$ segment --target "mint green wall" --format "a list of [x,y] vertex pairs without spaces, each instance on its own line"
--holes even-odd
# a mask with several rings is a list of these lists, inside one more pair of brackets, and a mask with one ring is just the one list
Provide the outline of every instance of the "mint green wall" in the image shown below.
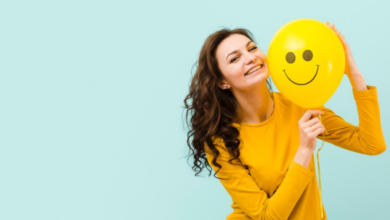
[[[244,27],[252,31],[260,49],[266,52],[271,38],[277,29],[289,21],[299,18],[310,18],[335,23],[350,45],[356,61],[368,85],[377,85],[381,110],[382,125],[388,144],[390,140],[390,104],[387,98],[390,94],[390,28],[389,3],[384,1],[320,1],[316,0],[276,1],[177,1],[107,1],[91,1],[1,1],[0,6],[0,220],[50,220],[121,219],[206,220],[224,219],[231,211],[231,199],[218,180],[204,172],[202,177],[196,177],[187,163],[186,129],[182,107],[191,77],[191,68],[206,37],[223,26],[231,28]],[[350,152],[326,143],[320,154],[324,205],[331,220],[389,219],[390,149],[378,156],[368,156]],[[344,77],[340,87],[326,105],[349,122],[357,125],[358,117],[348,78]]]

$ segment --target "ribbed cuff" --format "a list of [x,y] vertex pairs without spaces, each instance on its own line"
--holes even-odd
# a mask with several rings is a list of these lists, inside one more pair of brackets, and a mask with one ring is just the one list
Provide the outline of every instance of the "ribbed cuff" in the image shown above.
[[313,172],[299,164],[293,161],[292,161],[289,167],[289,170],[296,172],[298,172],[309,178],[312,178],[314,176],[314,172]]
[[360,91],[352,89],[353,93],[355,99],[361,99],[375,97],[377,96],[377,87],[375,86],[367,85],[367,90]]

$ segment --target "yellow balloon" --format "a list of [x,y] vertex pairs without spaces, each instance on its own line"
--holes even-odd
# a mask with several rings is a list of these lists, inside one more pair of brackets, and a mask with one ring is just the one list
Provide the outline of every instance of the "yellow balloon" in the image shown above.
[[268,66],[271,77],[279,91],[291,101],[300,106],[307,109],[313,109],[318,108],[327,102],[334,93],[342,80],[345,68],[345,53],[342,43],[336,33],[324,23],[313,19],[299,19],[290,22],[281,27],[275,34],[271,41],[268,51]]

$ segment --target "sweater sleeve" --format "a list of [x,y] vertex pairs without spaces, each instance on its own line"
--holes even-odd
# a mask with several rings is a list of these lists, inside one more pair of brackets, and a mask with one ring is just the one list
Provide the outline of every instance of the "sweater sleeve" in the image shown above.
[[258,187],[255,181],[251,176],[247,168],[241,163],[237,161],[232,161],[233,164],[228,163],[230,156],[225,146],[223,141],[217,141],[216,148],[220,153],[216,161],[222,166],[220,170],[212,163],[213,155],[205,143],[207,161],[216,173],[217,178],[223,178],[220,181],[232,199],[237,205],[249,218],[257,220],[266,220],[270,219],[287,220],[295,205],[301,196],[307,186],[314,176],[314,172],[307,169],[299,164],[292,161],[288,168],[284,178],[278,189],[270,199],[266,192]]
[[363,91],[352,90],[356,104],[359,117],[359,123],[358,127],[347,122],[328,108],[322,105],[322,111],[324,111],[324,115],[322,117],[322,122],[326,130],[325,135],[325,139],[321,133],[317,138],[348,150],[367,155],[376,155],[380,154],[386,150],[386,145],[381,126],[379,103],[378,104],[377,88],[374,86],[367,86],[367,90]]

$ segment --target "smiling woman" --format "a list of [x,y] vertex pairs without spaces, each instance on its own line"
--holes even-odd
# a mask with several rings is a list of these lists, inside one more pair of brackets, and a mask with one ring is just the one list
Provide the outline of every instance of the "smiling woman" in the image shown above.
[[[316,147],[317,138],[322,139],[325,124],[327,129],[325,141],[348,150],[369,155],[381,154],[386,148],[380,122],[379,106],[376,87],[370,85],[363,91],[352,90],[357,104],[360,122],[358,127],[347,122],[324,106],[319,110],[307,110],[293,103],[280,93],[272,91],[266,56],[256,45],[250,32],[244,29],[222,29],[210,35],[203,44],[197,63],[197,69],[192,79],[189,93],[184,100],[187,111],[186,118],[190,128],[187,141],[190,152],[189,157],[193,156],[194,161],[192,167],[196,176],[206,167],[210,175],[213,171],[233,200],[233,211],[225,218],[231,220],[254,219],[258,220],[273,219],[289,219],[293,220],[310,219],[327,219],[325,210],[322,203],[315,170],[313,153]],[[303,55],[307,60],[314,55],[308,52]],[[322,123],[318,118],[314,115],[322,115]]]

